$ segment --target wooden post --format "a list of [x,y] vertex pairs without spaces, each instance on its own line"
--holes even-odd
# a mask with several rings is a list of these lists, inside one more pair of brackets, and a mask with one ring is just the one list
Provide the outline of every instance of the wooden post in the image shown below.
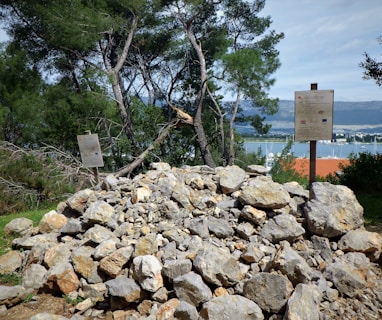
[[[311,200],[313,196],[312,191],[312,185],[314,181],[315,183],[316,177],[316,145],[317,141],[315,140],[311,140],[310,143],[310,160],[309,189],[309,196]],[[310,90],[317,90],[318,88],[318,84],[316,83],[312,83],[311,86]]]

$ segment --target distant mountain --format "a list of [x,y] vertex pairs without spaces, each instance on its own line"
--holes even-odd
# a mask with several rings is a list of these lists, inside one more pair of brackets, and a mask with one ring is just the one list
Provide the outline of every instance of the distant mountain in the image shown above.
[[[334,131],[342,131],[340,130],[367,132],[382,132],[382,101],[354,102],[334,101],[333,120]],[[294,125],[294,100],[279,100],[279,111],[274,115],[270,116],[266,116],[266,122],[272,124],[272,130],[277,131],[293,131]],[[243,101],[241,106],[243,111],[242,111],[241,115],[246,116],[258,114],[262,116],[257,109],[252,106],[250,101]],[[238,131],[253,131],[249,124],[236,126]]]

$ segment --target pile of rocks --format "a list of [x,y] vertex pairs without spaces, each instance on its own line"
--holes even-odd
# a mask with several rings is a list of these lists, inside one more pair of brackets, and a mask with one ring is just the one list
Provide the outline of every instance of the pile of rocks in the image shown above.
[[28,219],[15,219],[6,226],[5,231],[21,236],[13,241],[13,250],[0,257],[0,273],[22,272],[22,285],[13,287],[0,286],[0,304],[3,310],[19,302],[30,292],[44,292],[84,300],[73,309],[73,319],[92,319],[104,317],[106,311],[112,312],[114,319],[305,319],[380,319],[382,315],[382,279],[379,268],[382,242],[381,235],[364,229],[363,210],[350,188],[322,182],[313,183],[312,198],[299,184],[292,182],[281,185],[265,175],[265,167],[252,165],[245,171],[236,166],[212,168],[203,166],[172,168],[167,163],[154,163],[151,170],[132,179],[107,176],[99,190],[81,190],[44,216],[36,229]]

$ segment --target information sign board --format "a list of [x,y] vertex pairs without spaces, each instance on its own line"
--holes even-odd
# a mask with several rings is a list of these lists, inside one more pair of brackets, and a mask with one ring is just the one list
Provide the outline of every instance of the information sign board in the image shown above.
[[295,91],[295,141],[331,140],[333,132],[333,114],[334,94],[334,90],[311,90],[307,91]]
[[82,160],[84,167],[90,167],[88,168],[102,167],[104,166],[101,149],[99,143],[98,134],[88,134],[84,135],[78,135],[77,138]]

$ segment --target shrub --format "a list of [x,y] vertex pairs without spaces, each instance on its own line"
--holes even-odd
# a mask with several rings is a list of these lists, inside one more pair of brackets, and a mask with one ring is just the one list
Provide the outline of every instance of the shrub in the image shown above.
[[21,148],[4,142],[0,143],[0,215],[50,206],[73,193],[81,178],[80,167],[77,163],[73,163],[74,159],[58,150],[44,149],[34,150]]
[[350,155],[350,164],[346,166],[341,167],[343,173],[339,178],[339,183],[345,185],[351,189],[356,193],[367,193],[371,194],[382,193],[382,154],[373,154],[366,152],[364,153],[359,153],[357,158],[355,154]]

